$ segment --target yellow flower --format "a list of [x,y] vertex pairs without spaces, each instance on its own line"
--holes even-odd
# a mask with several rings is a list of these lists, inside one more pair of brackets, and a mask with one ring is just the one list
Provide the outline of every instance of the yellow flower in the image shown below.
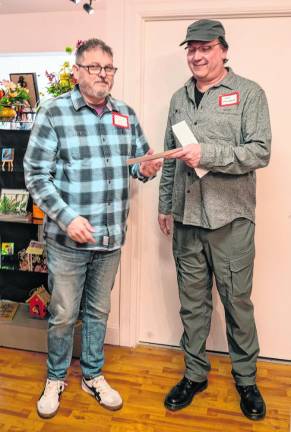
[[65,81],[69,80],[70,74],[68,73],[61,73],[59,76],[60,80],[67,80]]

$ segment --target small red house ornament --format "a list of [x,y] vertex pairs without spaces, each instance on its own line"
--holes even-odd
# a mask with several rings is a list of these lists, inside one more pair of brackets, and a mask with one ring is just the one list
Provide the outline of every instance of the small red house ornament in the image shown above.
[[50,300],[50,296],[49,294],[44,287],[45,286],[42,286],[38,288],[33,293],[25,302],[29,304],[29,312],[31,317],[43,319],[46,316],[47,312],[47,307]]

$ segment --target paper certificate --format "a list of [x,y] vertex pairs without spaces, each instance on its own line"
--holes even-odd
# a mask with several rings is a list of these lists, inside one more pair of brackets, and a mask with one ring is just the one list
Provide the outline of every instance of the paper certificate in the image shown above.
[[[183,147],[189,144],[198,144],[198,142],[192,131],[190,129],[188,125],[185,120],[182,121],[172,126],[173,131],[175,135],[179,141],[182,146]],[[201,178],[208,173],[208,170],[207,170],[200,168],[195,168],[195,171],[199,178]]]

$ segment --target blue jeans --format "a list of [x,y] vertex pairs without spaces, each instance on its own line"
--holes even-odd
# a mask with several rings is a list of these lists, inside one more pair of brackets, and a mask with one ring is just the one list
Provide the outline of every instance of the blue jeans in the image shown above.
[[54,380],[63,380],[71,362],[73,346],[74,326],[79,315],[80,305],[82,314],[82,342],[80,362],[84,378],[91,378],[100,375],[104,362],[104,352],[103,348],[107,322],[110,309],[110,296],[120,260],[120,249],[109,252],[78,250],[63,246],[50,239],[47,239],[48,273],[48,282],[51,299],[49,307],[50,313],[48,335],[48,378]]

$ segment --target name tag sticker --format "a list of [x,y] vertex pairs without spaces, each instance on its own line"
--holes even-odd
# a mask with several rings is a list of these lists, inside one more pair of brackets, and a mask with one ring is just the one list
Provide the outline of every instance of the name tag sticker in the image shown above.
[[109,244],[109,237],[107,236],[103,236],[103,244],[104,246],[108,246]]
[[240,92],[238,91],[232,93],[219,95],[219,106],[225,106],[238,105],[240,102]]
[[128,116],[117,113],[112,113],[112,124],[117,127],[125,128],[129,128],[129,123]]

